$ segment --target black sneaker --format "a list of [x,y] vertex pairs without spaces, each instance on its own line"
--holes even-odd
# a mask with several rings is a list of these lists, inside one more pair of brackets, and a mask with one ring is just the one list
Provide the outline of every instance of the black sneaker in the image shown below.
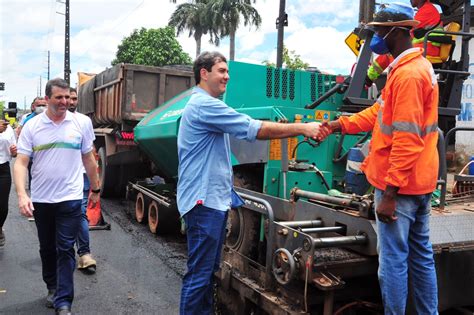
[[0,231],[0,247],[3,247],[5,244],[5,235],[3,230],[1,228]]
[[46,307],[51,308],[55,307],[54,306],[54,298],[56,290],[52,289],[54,290],[48,290],[48,293],[45,300],[46,300],[45,303]]

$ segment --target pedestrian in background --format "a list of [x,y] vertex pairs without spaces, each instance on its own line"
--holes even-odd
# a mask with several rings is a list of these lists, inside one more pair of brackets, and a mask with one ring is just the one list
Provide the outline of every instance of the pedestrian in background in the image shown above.
[[254,141],[258,139],[277,139],[302,135],[313,138],[324,136],[324,131],[320,130],[320,124],[315,122],[286,124],[255,120],[244,114],[239,113],[217,98],[225,92],[229,76],[226,58],[218,52],[204,52],[195,59],[193,69],[197,86],[186,106],[181,118],[178,136],[179,173],[177,195],[178,209],[185,222],[188,248],[187,272],[183,279],[180,307],[180,314],[212,314],[213,296],[213,273],[219,269],[222,246],[224,242],[228,210],[232,207],[242,206],[243,202],[233,189],[232,182],[233,178],[229,134],[241,140]]
[[11,159],[17,155],[16,139],[14,131],[7,121],[4,120],[0,120],[0,247],[4,246],[6,241],[5,234],[3,230],[3,226],[6,220],[8,213],[9,200],[12,178],[11,179],[10,163]]
[[[34,117],[45,111],[47,107],[47,102],[44,97],[35,97],[31,105],[31,113],[28,114],[23,116],[22,117],[16,130],[17,137],[19,137],[22,129],[25,124]],[[33,157],[31,157],[28,166],[28,189],[32,188],[31,187],[31,170],[33,162]]]
[[[90,185],[88,177],[84,168],[83,169],[83,178],[84,184],[83,191],[83,195],[81,207],[82,213],[81,223],[76,243],[77,249],[77,254],[79,255],[78,268],[79,269],[89,274],[95,273],[96,269],[96,261],[92,257],[90,253],[89,221],[87,215],[87,208],[90,189]],[[86,120],[87,124],[91,123],[90,118],[87,116],[78,112],[77,111],[78,97],[76,88],[70,88],[70,100],[69,111],[75,115],[77,119]]]
[[[81,222],[82,213],[81,206],[83,194],[83,177],[81,161],[93,186],[90,202],[95,203],[99,201],[99,193],[96,162],[92,152],[94,135],[92,125],[89,121],[79,119],[72,113],[68,111],[70,93],[68,83],[62,79],[58,78],[48,81],[45,92],[48,105],[46,112],[39,114],[24,126],[18,142],[18,154],[14,169],[14,176],[18,197],[18,202],[21,214],[28,217],[34,216],[39,239],[43,278],[48,290],[46,306],[55,308],[57,314],[70,314],[74,295],[73,273],[76,265],[74,247]],[[31,200],[26,192],[24,182],[29,160],[34,152],[35,161],[32,168]]]
[[44,97],[35,97],[31,105],[31,113],[25,114],[21,117],[17,128],[16,129],[17,136],[19,137],[21,130],[26,123],[28,121],[32,118],[46,110],[47,102]]

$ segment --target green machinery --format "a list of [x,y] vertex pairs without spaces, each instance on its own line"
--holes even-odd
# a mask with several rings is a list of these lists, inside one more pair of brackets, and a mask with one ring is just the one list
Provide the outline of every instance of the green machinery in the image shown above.
[[[251,174],[254,187],[267,194],[287,199],[291,189],[296,186],[302,189],[326,194],[330,188],[342,189],[344,175],[346,166],[344,159],[339,159],[340,163],[334,163],[334,153],[342,140],[342,151],[346,151],[365,136],[363,135],[348,136],[332,135],[327,140],[319,144],[307,141],[302,137],[287,140],[257,141],[251,144],[244,141],[232,140],[232,162],[237,173]],[[341,104],[341,94],[334,94],[314,110],[304,108],[335,86],[337,80],[341,81],[345,78],[313,72],[294,71],[236,62],[229,62],[230,79],[226,92],[222,97],[224,102],[238,111],[256,119],[280,122],[304,122],[317,121],[321,122],[331,120],[341,113],[337,104]],[[140,147],[151,158],[167,182],[177,182],[177,153],[176,142],[181,112],[189,98],[191,91],[186,91],[151,113],[140,122],[135,129],[135,138]],[[282,166],[282,160],[285,156],[282,150],[286,144],[287,164],[290,160],[290,168],[285,172]]]

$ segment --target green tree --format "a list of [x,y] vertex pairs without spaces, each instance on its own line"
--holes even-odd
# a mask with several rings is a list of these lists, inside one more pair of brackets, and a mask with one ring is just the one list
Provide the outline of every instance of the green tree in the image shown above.
[[112,65],[120,63],[128,63],[155,66],[159,66],[175,64],[191,64],[192,60],[188,54],[184,52],[175,35],[175,30],[171,27],[163,27],[165,28],[151,29],[142,28],[139,30],[134,30],[130,36],[124,38],[119,46],[116,54],[116,58],[112,61]]
[[212,22],[218,30],[220,37],[229,36],[230,42],[230,50],[229,59],[234,61],[235,55],[235,35],[242,18],[243,20],[244,26],[250,26],[254,25],[258,30],[262,22],[261,17],[256,9],[251,5],[257,1],[255,0],[210,0],[208,4],[208,11],[207,15],[208,21],[212,21]]
[[[219,45],[219,38],[213,28],[209,18],[208,4],[212,1],[208,0],[192,0],[188,3],[179,4],[171,16],[167,25],[177,28],[177,36],[187,29],[189,32],[189,37],[193,36],[196,42],[196,57],[201,53],[201,40],[202,36],[209,33],[211,38],[210,42]],[[177,0],[170,0],[175,4]]]
[[[309,64],[305,62],[301,59],[300,55],[297,55],[294,50],[290,51],[289,51],[287,47],[283,47],[283,53],[282,58],[283,64],[283,68],[292,69],[290,70],[307,69],[309,66]],[[276,67],[276,64],[271,62],[267,60],[261,62],[267,66]]]

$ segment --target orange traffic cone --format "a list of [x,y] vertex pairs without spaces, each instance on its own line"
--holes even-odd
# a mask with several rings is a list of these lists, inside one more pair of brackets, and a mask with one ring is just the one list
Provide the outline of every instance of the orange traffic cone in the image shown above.
[[87,210],[87,215],[89,222],[89,230],[110,230],[111,227],[109,223],[105,222],[101,213],[101,209],[100,200],[98,202],[94,204],[91,202],[88,203]]

